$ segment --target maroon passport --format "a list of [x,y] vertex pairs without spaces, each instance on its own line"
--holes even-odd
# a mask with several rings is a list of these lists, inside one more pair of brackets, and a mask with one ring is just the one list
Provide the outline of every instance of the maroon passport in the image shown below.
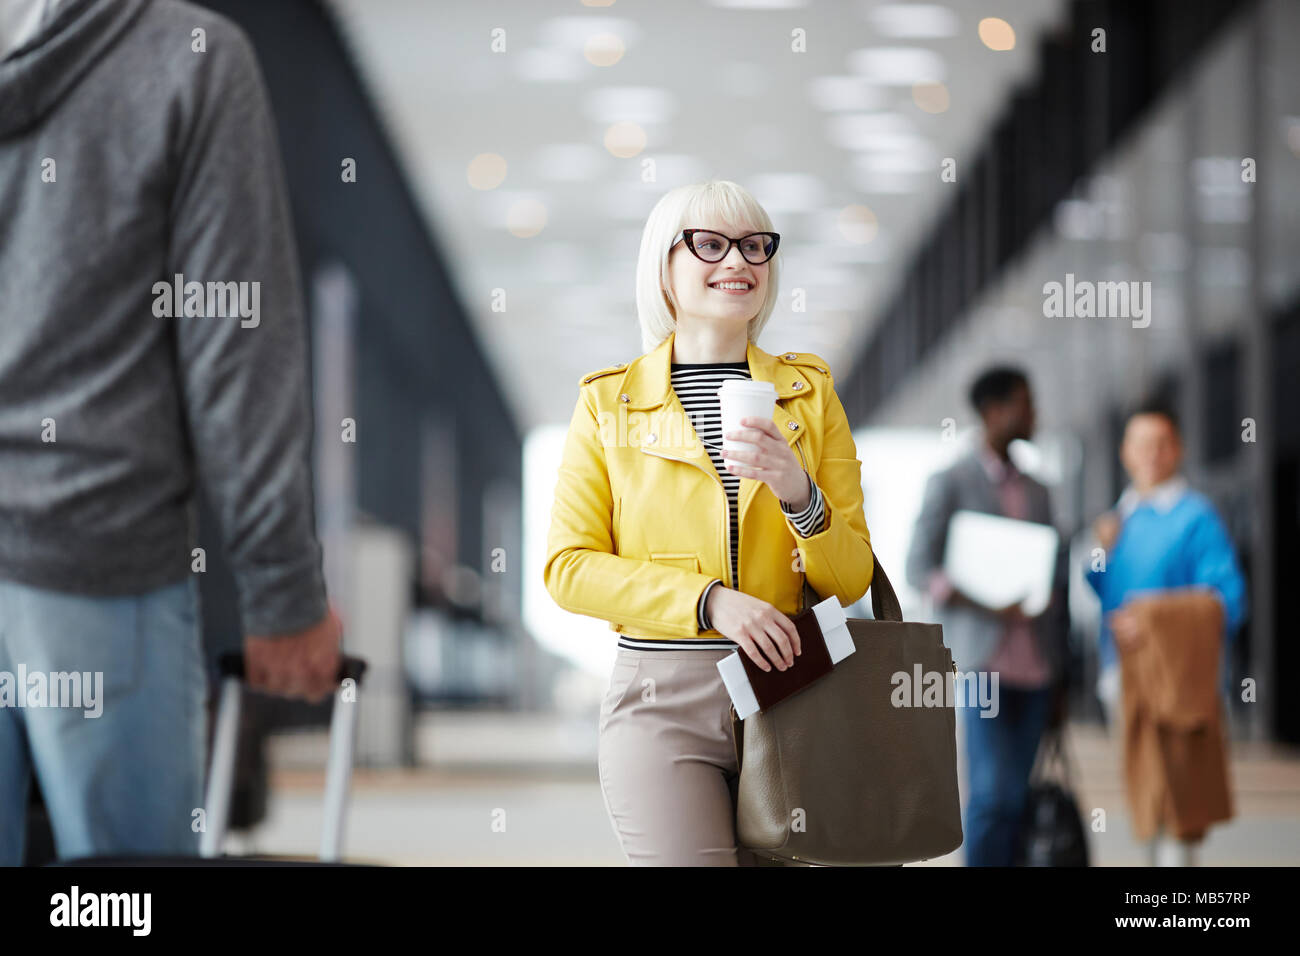
[[813,608],[808,608],[791,618],[801,638],[801,654],[795,656],[793,665],[782,671],[772,665],[771,671],[764,671],[742,651],[739,655],[757,700],[761,712],[803,689],[830,672],[834,668]]

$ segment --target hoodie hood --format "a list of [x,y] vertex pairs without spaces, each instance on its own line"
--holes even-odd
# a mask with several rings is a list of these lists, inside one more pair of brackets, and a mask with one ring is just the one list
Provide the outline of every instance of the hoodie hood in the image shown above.
[[63,0],[56,14],[31,40],[0,62],[0,139],[16,134],[41,121],[87,74],[112,48],[150,0]]

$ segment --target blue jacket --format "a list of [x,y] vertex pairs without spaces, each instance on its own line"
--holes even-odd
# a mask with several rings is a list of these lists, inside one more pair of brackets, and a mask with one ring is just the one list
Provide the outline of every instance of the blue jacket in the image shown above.
[[1099,638],[1099,662],[1102,670],[1119,663],[1113,637],[1104,616],[1123,605],[1131,597],[1142,592],[1199,585],[1213,588],[1223,602],[1225,614],[1225,650],[1245,616],[1247,606],[1246,585],[1233,545],[1211,502],[1202,494],[1188,489],[1171,502],[1140,501],[1123,523],[1118,538],[1106,558],[1105,571],[1093,569],[1091,560],[1084,575],[1101,600],[1103,617]]

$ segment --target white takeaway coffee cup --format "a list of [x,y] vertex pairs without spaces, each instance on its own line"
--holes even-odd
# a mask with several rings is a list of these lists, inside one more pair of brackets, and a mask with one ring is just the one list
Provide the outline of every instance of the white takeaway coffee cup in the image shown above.
[[773,417],[776,399],[776,388],[771,382],[750,380],[732,379],[724,382],[718,390],[722,431],[724,436],[723,447],[728,450],[753,450],[753,443],[725,438],[726,433],[745,427],[739,423],[742,418],[753,417],[769,420]]

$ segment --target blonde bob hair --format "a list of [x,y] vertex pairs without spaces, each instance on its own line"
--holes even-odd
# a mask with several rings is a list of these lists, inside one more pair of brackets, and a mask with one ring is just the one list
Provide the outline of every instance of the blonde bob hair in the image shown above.
[[[661,197],[650,213],[642,235],[636,273],[636,302],[644,352],[650,352],[677,328],[676,309],[667,288],[669,283],[668,265],[671,243],[681,229],[727,225],[739,231],[775,231],[767,213],[748,191],[732,181],[714,180],[674,188]],[[748,325],[747,334],[750,342],[755,342],[772,313],[777,298],[781,251],[779,247],[777,254],[770,260],[766,296],[757,313]]]

